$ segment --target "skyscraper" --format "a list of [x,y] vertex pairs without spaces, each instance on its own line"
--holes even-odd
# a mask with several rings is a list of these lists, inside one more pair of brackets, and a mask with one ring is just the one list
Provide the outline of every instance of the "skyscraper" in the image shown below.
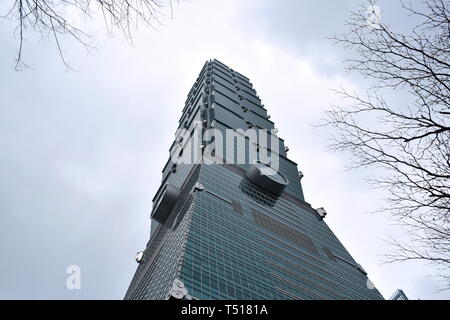
[[288,158],[283,139],[277,136],[275,127],[248,78],[216,60],[206,62],[188,95],[170,153],[169,159],[163,169],[161,185],[153,199],[151,234],[145,250],[135,258],[139,265],[124,299],[167,299],[171,298],[216,299],[384,299],[367,278],[366,272],[351,256],[325,223],[326,211],[322,208],[314,209],[305,201],[301,184],[302,173],[298,171],[297,164]]
[[391,296],[389,299],[390,300],[409,300],[405,293],[404,293],[402,289],[397,289]]

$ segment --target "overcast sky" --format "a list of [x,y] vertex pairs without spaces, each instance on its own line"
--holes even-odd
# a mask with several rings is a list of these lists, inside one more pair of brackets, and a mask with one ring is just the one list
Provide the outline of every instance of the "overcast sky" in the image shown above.
[[[60,61],[54,44],[29,36],[25,48],[25,61],[35,68],[21,72],[14,71],[14,59],[18,46],[17,38],[13,36],[14,25],[5,19],[0,22],[0,298],[59,299],[122,299],[136,268],[135,253],[145,248],[149,236],[151,200],[160,183],[162,169],[165,164],[187,93],[207,59],[216,58],[250,78],[290,150],[289,156],[306,176],[302,180],[306,200],[314,207],[325,207],[328,213],[327,222],[352,255],[368,272],[371,279],[387,299],[399,287],[412,299],[450,299],[450,292],[437,294],[438,281],[428,276],[435,272],[432,267],[418,263],[382,265],[382,254],[388,250],[384,240],[401,232],[385,216],[366,213],[380,206],[382,193],[369,188],[364,181],[365,172],[348,172],[343,169],[348,161],[346,155],[325,152],[329,132],[312,127],[336,99],[330,90],[342,86],[363,91],[364,83],[343,71],[344,53],[325,37],[344,30],[344,23],[350,11],[359,5],[359,1],[327,1],[198,0],[182,2],[175,8],[173,17],[155,31],[140,28],[131,47],[119,34],[108,38],[100,21],[90,27],[96,34],[96,48],[89,53],[74,42],[63,43],[66,58],[77,72],[67,72]],[[399,4],[393,1],[380,1],[382,20],[404,29],[410,23],[402,17]],[[68,290],[66,269],[70,264],[81,267],[81,290]]]

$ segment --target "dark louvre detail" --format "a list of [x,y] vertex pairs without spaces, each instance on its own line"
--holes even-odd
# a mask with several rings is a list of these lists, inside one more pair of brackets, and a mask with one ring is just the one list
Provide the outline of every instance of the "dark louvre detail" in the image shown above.
[[310,237],[270,217],[254,209],[252,210],[256,224],[267,229],[272,232],[300,246],[312,252],[317,254],[318,252],[315,246]]
[[244,213],[242,211],[242,207],[240,203],[240,202],[232,200],[232,203],[234,211],[240,214]]
[[326,247],[322,247],[324,251],[328,257],[330,259],[334,261],[336,261],[336,258],[330,249]]

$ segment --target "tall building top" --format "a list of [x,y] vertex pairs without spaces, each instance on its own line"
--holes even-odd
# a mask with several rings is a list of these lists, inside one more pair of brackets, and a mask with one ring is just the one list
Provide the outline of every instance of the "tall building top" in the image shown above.
[[406,295],[403,291],[402,289],[397,289],[391,296],[389,299],[390,300],[409,300]]
[[314,209],[304,198],[301,182],[303,175],[298,171],[297,164],[289,159],[286,147],[249,79],[215,59],[206,62],[187,96],[173,144],[170,148],[170,157],[163,169],[161,185],[153,199],[151,234],[145,250],[137,259],[139,265],[125,297],[129,299],[166,299],[170,298],[221,299],[383,299],[369,280],[366,272],[350,255],[325,222],[326,212],[323,208]]

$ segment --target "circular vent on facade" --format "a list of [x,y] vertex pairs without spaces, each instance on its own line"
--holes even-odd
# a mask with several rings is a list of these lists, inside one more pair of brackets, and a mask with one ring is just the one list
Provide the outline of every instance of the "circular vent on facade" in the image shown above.
[[251,165],[247,173],[247,178],[253,183],[268,192],[278,196],[282,193],[285,188],[289,183],[288,179],[280,172],[275,170],[271,167],[267,165],[260,162]]

